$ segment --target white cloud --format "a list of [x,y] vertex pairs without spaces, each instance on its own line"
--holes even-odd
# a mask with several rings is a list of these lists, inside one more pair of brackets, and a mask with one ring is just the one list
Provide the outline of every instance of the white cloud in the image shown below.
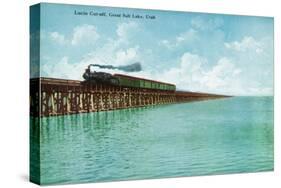
[[202,30],[213,30],[218,28],[222,26],[223,24],[223,20],[220,18],[209,19],[205,19],[199,16],[197,17],[196,17],[191,20],[191,24],[194,28]]
[[163,46],[169,47],[170,46],[170,42],[168,40],[164,39],[165,40],[160,41],[160,44],[165,45]]
[[57,32],[51,32],[49,33],[50,37],[51,40],[60,44],[62,44],[66,43],[66,39],[65,39],[64,35],[61,34]]
[[180,35],[176,37],[176,41],[178,44],[185,41],[189,42],[190,41],[196,38],[197,36],[197,31],[191,28],[190,30],[189,28],[189,30],[185,32],[180,34]]
[[44,72],[43,74],[48,77],[60,78],[64,79],[77,80],[82,80],[82,75],[84,71],[88,64],[83,63],[78,63],[72,64],[74,63],[69,63],[69,58],[65,56],[59,61],[55,63],[51,62],[43,65],[42,69]]
[[57,43],[61,45],[68,44],[75,46],[77,45],[90,44],[95,44],[96,40],[98,40],[100,37],[95,26],[93,25],[89,25],[85,24],[85,25],[78,26],[74,28],[72,32],[70,37],[66,37],[66,36],[56,31],[50,32],[42,31],[41,34],[41,38],[46,38],[53,42]]
[[119,38],[124,39],[129,38],[131,36],[132,32],[133,31],[137,31],[139,29],[139,25],[135,22],[125,22],[120,24],[119,24],[117,28],[117,31],[116,32]]
[[134,46],[130,45],[129,46],[130,41],[129,38],[133,35],[138,32],[139,27],[138,26],[135,22],[125,22],[127,23],[122,23],[118,25],[116,31],[118,38],[116,39],[111,39],[109,38],[104,44],[104,45],[92,52],[88,54],[81,60],[82,63],[89,64],[93,63],[98,64],[113,65],[115,66],[124,65],[138,61],[140,61],[140,57],[139,53],[140,53],[138,44]]
[[195,54],[192,54],[187,52],[182,55],[182,56],[179,63],[179,67],[175,68],[172,68],[168,70],[163,73],[163,79],[167,81],[171,80],[170,83],[172,80],[172,83],[176,84],[179,89],[191,90],[195,90],[199,89],[200,85],[200,81],[202,77],[204,74],[203,66],[207,63],[207,60]]
[[72,45],[75,45],[83,43],[95,43],[95,42],[99,37],[99,33],[98,35],[97,30],[95,26],[91,25],[84,24],[86,25],[79,26],[74,28],[73,35],[71,42]]
[[127,64],[131,62],[136,60],[138,51],[138,47],[134,47],[136,48],[131,48],[124,50],[118,50],[116,53],[116,60],[117,64],[121,65],[122,64]]
[[264,49],[263,43],[259,42],[252,37],[250,36],[246,36],[240,41],[236,41],[224,44],[226,48],[234,50],[240,52],[246,52],[250,50],[251,50],[257,53],[258,54],[263,53]]
[[84,57],[81,62],[91,64],[97,64],[112,65],[116,66],[129,64],[140,60],[139,55],[139,47],[137,46],[125,49],[113,48],[107,48],[107,44],[106,46],[102,48],[99,50],[95,51],[95,53],[88,54],[88,56]]
[[[82,76],[85,70],[89,64],[93,64],[112,65],[116,66],[123,65],[136,62],[137,55],[137,51],[138,47],[134,48],[130,48],[125,50],[118,50],[117,52],[110,54],[110,53],[106,56],[102,56],[102,55],[97,53],[97,54],[93,56],[85,57],[84,59],[77,63],[70,63],[68,57],[63,57],[60,61],[51,63],[53,62],[46,63],[42,66],[42,70],[44,70],[44,76],[50,77],[67,79],[76,80],[83,80]],[[95,68],[96,71],[103,71],[108,72],[113,74],[116,73],[126,74],[125,72],[117,70],[104,69],[100,69],[96,67]]]
[[224,43],[225,48],[228,49],[228,53],[235,59],[236,64],[243,72],[241,79],[239,76],[238,80],[245,81],[240,85],[243,85],[243,90],[240,92],[246,95],[273,95],[273,67],[274,59],[273,50],[274,52],[273,45],[273,41],[272,37],[265,37],[258,39],[251,36],[244,36],[240,41],[236,41]]
[[211,89],[220,89],[227,87],[232,87],[231,84],[234,81],[232,80],[237,78],[237,77],[242,71],[238,68],[235,65],[231,60],[225,57],[224,57],[220,59],[219,60],[215,66],[209,71],[204,73],[205,74],[202,79],[202,82],[206,83],[206,86]]
[[191,28],[185,32],[181,33],[173,39],[171,40],[170,41],[165,39],[161,41],[160,42],[159,44],[164,46],[170,49],[173,49],[181,45],[181,44],[194,42],[194,40],[198,39],[197,32],[197,31]]
[[241,73],[241,70],[236,67],[229,59],[225,58],[220,59],[213,67],[208,68],[208,60],[195,54],[193,54],[186,52],[181,58],[180,67],[176,68],[172,68],[163,74],[165,79],[173,78],[173,83],[175,83],[179,89],[187,89],[193,91],[207,91],[216,93],[217,92],[223,92],[223,88],[232,86],[228,84],[231,80],[235,79],[235,77]]
[[[42,66],[42,70],[44,70],[43,75],[49,77],[68,79],[77,80],[83,80],[82,76],[85,70],[89,64],[94,64],[111,65],[116,66],[129,64],[134,62],[139,61],[138,56],[138,46],[122,50],[118,48],[107,48],[107,44],[106,46],[98,51],[95,51],[95,53],[89,54],[83,58],[80,62],[74,62],[76,63],[69,62],[69,57],[63,57],[60,61],[56,62],[47,62]],[[111,73],[117,73],[126,74],[125,72],[116,70],[104,69],[100,69],[96,67],[95,68],[96,71],[103,71]]]

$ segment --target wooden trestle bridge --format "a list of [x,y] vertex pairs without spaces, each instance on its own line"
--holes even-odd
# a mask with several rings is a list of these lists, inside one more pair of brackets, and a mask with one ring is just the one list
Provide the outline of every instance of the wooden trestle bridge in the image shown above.
[[172,91],[126,87],[101,84],[88,84],[82,81],[61,79],[47,78],[35,78],[30,80],[30,110],[31,116],[38,116],[42,117],[82,113],[104,111],[137,107],[143,107],[153,105],[187,102],[192,101],[212,99],[222,98],[227,96],[211,94],[179,91]]

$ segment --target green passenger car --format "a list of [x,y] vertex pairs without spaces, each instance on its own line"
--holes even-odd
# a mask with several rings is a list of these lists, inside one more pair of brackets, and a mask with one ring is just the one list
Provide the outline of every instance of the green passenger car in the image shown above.
[[161,90],[165,90],[174,91],[176,90],[176,86],[173,84],[165,83],[152,80],[151,80],[140,78],[125,75],[117,74],[112,75],[119,80],[119,85],[122,86],[138,88],[152,89]]
[[120,85],[130,87],[141,87],[140,82],[140,80],[131,79],[125,78],[127,77],[118,76],[119,82]]

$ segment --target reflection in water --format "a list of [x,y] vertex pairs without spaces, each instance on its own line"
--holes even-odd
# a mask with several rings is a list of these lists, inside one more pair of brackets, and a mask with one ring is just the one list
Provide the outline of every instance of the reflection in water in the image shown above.
[[35,182],[40,182],[40,136],[39,138],[40,132],[40,127],[39,123],[40,123],[39,118],[30,117],[30,156],[30,181]]
[[273,99],[269,97],[237,97],[225,99],[182,104],[164,105],[145,108],[126,109],[113,111],[53,117],[41,118],[41,125],[32,126],[31,139],[37,138],[40,130],[41,162],[41,178],[43,184],[85,182],[151,178],[230,173],[265,171],[273,169]]

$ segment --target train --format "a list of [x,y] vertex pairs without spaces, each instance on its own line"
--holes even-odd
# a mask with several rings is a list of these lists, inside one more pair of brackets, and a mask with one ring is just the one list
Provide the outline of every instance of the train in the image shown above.
[[84,74],[83,75],[84,80],[85,78],[85,82],[94,84],[99,83],[107,84],[117,86],[121,86],[135,88],[149,89],[156,90],[176,91],[176,85],[168,83],[153,80],[135,77],[121,74],[112,74],[105,72],[99,72],[95,71],[91,72],[90,67],[95,65],[89,65]]

